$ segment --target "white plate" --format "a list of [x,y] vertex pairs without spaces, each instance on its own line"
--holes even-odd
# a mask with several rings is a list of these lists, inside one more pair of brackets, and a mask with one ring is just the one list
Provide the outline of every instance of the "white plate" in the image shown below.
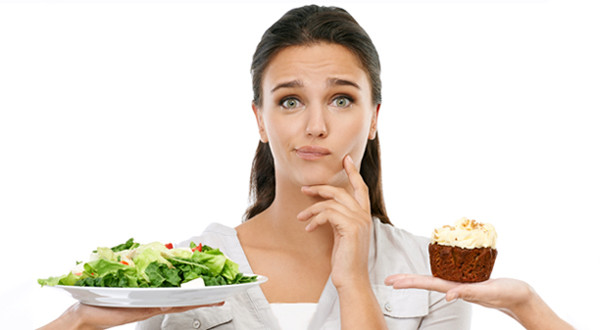
[[67,286],[51,286],[67,291],[76,299],[82,303],[90,305],[114,307],[164,307],[187,306],[210,304],[221,302],[227,298],[263,283],[267,281],[266,276],[250,274],[247,276],[257,276],[257,281],[249,283],[217,286],[210,286],[198,288],[127,288],[95,287]]

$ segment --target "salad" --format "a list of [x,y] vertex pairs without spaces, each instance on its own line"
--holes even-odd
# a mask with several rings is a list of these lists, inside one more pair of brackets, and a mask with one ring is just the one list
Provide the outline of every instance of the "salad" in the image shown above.
[[157,242],[146,244],[135,243],[133,237],[126,242],[111,248],[105,247],[100,247],[92,253],[87,263],[78,262],[75,268],[65,275],[43,279],[38,279],[38,284],[52,286],[58,285],[75,286],[140,288],[178,287],[198,287],[247,283],[256,281],[256,276],[246,276],[238,271],[238,265],[227,257],[218,249],[214,249],[208,246],[191,242],[189,248],[173,248],[172,243],[164,244]]

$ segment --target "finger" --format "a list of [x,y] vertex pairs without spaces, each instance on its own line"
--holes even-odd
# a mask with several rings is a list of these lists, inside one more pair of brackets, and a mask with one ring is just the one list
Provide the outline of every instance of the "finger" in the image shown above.
[[446,301],[451,301],[455,300],[459,298],[459,294],[455,291],[448,291],[446,294]]
[[396,289],[411,288],[422,289],[444,293],[453,288],[460,285],[459,283],[448,281],[428,275],[406,274],[396,274],[385,279],[385,284],[392,286]]
[[345,171],[348,176],[350,183],[354,191],[354,199],[358,202],[362,209],[369,211],[370,209],[370,203],[369,198],[368,187],[365,183],[359,171],[353,161],[350,155],[346,155],[343,162]]
[[358,231],[356,229],[360,227],[360,223],[356,221],[348,221],[349,217],[333,209],[325,209],[325,210],[313,216],[305,228],[305,230],[309,232],[314,230],[318,227],[325,224],[329,223],[335,231],[344,236],[350,233],[355,233]]
[[357,201],[343,188],[326,185],[317,185],[313,186],[302,186],[301,191],[306,195],[314,197],[320,197],[326,199],[330,199],[334,200],[352,210],[361,208]]
[[336,217],[331,209],[327,209],[312,217],[310,221],[305,228],[305,230],[309,232],[313,231],[318,227],[327,223],[330,223],[333,227],[337,221],[336,222]]
[[302,211],[297,215],[297,219],[301,221],[306,221],[310,219],[314,216],[329,209],[339,212],[340,214],[344,214],[349,217],[351,215],[345,207],[339,203],[335,201],[331,200],[328,200],[320,202],[314,204]]
[[[471,284],[466,284],[460,285],[452,289],[447,292],[446,300],[450,301],[459,298],[471,302],[476,302],[480,300],[486,300],[491,303],[490,297],[496,296],[493,293],[494,290],[487,289],[480,283],[473,283]],[[488,299],[482,299],[482,297],[488,297]]]

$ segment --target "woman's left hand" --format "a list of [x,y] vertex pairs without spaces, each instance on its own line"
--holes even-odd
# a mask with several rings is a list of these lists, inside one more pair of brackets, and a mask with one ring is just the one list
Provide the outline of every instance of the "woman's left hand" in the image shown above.
[[338,187],[327,185],[306,186],[302,188],[302,192],[309,196],[325,199],[312,205],[298,214],[299,220],[308,222],[306,229],[309,233],[315,230],[320,226],[329,223],[333,229],[334,237],[334,242],[331,261],[332,267],[331,276],[332,282],[338,289],[358,283],[369,283],[368,272],[368,259],[372,226],[368,188],[349,155],[343,159],[344,169],[349,179],[351,191]]

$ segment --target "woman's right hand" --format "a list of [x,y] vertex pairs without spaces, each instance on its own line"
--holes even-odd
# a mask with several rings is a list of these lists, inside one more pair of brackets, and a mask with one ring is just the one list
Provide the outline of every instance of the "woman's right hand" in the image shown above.
[[144,320],[157,315],[172,313],[180,313],[189,310],[201,307],[221,306],[225,303],[221,302],[216,304],[196,306],[172,307],[140,308],[127,308],[105,307],[94,306],[77,303],[68,308],[60,317],[48,324],[40,328],[41,330],[66,329],[105,329],[120,325]]
[[558,317],[533,289],[528,283],[519,280],[508,278],[491,279],[483,282],[475,283],[462,283],[449,281],[430,276],[411,274],[397,274],[386,277],[385,284],[391,286],[396,289],[413,288],[436,291],[446,293],[446,300],[451,301],[459,298],[469,302],[500,310],[517,320],[527,329],[552,329],[559,330],[574,329],[568,323]]

